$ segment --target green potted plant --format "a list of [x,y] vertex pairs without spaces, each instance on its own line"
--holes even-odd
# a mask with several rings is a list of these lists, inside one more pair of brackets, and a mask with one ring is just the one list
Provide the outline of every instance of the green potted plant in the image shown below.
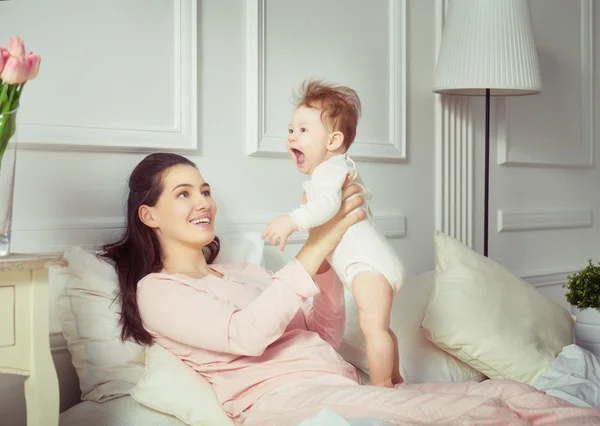
[[565,296],[567,300],[573,307],[572,313],[576,316],[575,333],[576,344],[592,352],[597,356],[600,356],[600,262],[593,264],[590,258],[588,264],[577,272],[568,276],[568,280],[564,287],[568,290]]

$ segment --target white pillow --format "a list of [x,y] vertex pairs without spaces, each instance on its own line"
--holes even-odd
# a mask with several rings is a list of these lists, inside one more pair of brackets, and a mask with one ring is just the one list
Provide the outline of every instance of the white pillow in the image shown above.
[[143,371],[144,347],[132,342],[121,342],[120,337],[121,330],[118,324],[120,307],[120,303],[115,299],[117,295],[117,275],[112,265],[100,259],[93,253],[77,246],[66,251],[64,255],[70,265],[57,271],[57,277],[65,282],[64,292],[59,296],[57,313],[62,326],[64,337],[79,379],[82,400],[102,402],[127,394],[140,378]]
[[574,322],[569,312],[537,291],[532,285],[516,276],[500,264],[475,252],[462,243],[438,231],[435,236],[436,258],[436,272],[435,289],[421,325],[428,331],[427,336],[435,344],[493,379],[507,378],[532,385],[541,373],[550,367],[562,348],[572,343]]
[[[69,262],[69,266],[57,270],[56,278],[64,284],[64,290],[59,297],[57,311],[73,364],[78,375],[82,394],[82,400],[101,402],[129,394],[130,390],[139,380],[143,372],[145,356],[144,347],[132,342],[123,343],[120,339],[121,330],[119,324],[120,303],[116,298],[118,290],[118,279],[113,266],[92,252],[77,246],[67,250],[63,255]],[[215,262],[224,263],[247,263],[264,264],[263,254],[264,242],[260,237],[260,233],[231,232],[222,235],[218,234],[221,241],[221,250]]]
[[[434,345],[425,338],[423,331],[420,327],[434,282],[434,272],[430,271],[416,276],[408,277],[395,298],[391,318],[390,325],[397,337],[398,341],[401,375],[406,383],[480,381],[484,379],[484,375]],[[345,288],[346,314],[346,322],[344,338],[338,352],[346,360],[364,372],[369,372],[366,354],[366,342],[359,325],[358,312],[351,290]]]
[[264,240],[261,239],[261,232],[230,233],[220,234],[217,232],[220,242],[220,250],[214,262],[215,264],[232,263],[249,263],[264,266]]
[[210,425],[221,426],[234,424],[233,420],[227,416],[218,400],[211,384],[172,353],[157,344],[152,344],[146,351],[145,371],[138,383],[131,391],[131,396],[140,403],[154,410],[177,417],[181,421],[191,426]]

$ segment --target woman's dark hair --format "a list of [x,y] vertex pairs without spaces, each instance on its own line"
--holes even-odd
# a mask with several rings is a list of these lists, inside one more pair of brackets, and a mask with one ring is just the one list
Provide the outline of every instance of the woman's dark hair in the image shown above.
[[[117,272],[119,284],[119,291],[118,295],[121,304],[120,321],[122,328],[121,337],[123,341],[130,339],[140,344],[151,344],[153,340],[151,335],[143,326],[137,303],[137,287],[138,281],[148,274],[161,271],[163,267],[161,256],[160,244],[155,232],[141,221],[138,215],[138,210],[141,205],[155,206],[164,188],[163,179],[165,172],[173,166],[182,165],[196,166],[192,161],[180,155],[168,153],[153,153],[144,158],[135,168],[129,178],[129,193],[127,203],[127,213],[126,228],[123,235],[119,241],[105,245],[100,256],[113,260]],[[219,252],[220,246],[220,240],[216,237],[210,244],[203,248],[204,256],[209,264],[214,261]]]

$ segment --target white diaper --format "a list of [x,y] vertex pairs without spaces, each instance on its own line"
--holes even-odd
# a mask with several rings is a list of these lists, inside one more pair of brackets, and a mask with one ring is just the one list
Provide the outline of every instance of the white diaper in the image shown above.
[[360,262],[356,262],[349,265],[346,269],[344,274],[346,279],[348,283],[352,283],[354,278],[358,273],[363,272],[370,272],[378,274],[382,273],[370,264]]
[[346,287],[351,289],[353,280],[359,272],[370,272],[383,275],[396,293],[400,290],[405,277],[405,268],[388,240],[378,228],[368,214],[365,219],[353,225],[347,230],[339,244],[328,257],[329,262]]

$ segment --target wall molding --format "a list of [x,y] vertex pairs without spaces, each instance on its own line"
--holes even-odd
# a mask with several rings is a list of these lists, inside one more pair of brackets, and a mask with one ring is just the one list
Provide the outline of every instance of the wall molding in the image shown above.
[[[470,103],[470,98],[466,96],[436,95],[435,114],[435,157],[436,229],[454,237],[468,246],[473,247],[474,222],[473,211],[474,191],[473,187],[474,171],[474,123]],[[444,21],[448,0],[436,0],[436,56],[441,44]]]
[[[37,220],[20,220],[12,232],[12,245],[11,250],[15,252],[42,253],[61,253],[73,246],[79,246],[89,249],[94,249],[106,243],[111,242],[121,236],[124,225],[124,219],[119,217],[108,217],[106,218],[46,218],[41,222]],[[406,234],[406,217],[402,214],[383,213],[374,216],[374,220],[380,229],[387,238],[403,238]],[[255,232],[262,233],[272,217],[266,217],[242,222],[229,222],[217,225],[216,235],[239,232]],[[307,231],[294,233],[288,240],[288,244],[301,244],[305,242],[308,236]]]
[[560,229],[588,228],[593,226],[593,213],[591,209],[549,209],[525,211],[507,211],[500,209],[498,211],[498,232],[542,230]]
[[197,2],[193,0],[174,0],[174,29],[178,34],[173,47],[176,57],[174,65],[174,128],[154,128],[150,125],[144,128],[123,128],[119,129],[96,127],[42,125],[38,124],[20,124],[19,129],[19,149],[50,150],[68,150],[114,152],[149,152],[159,150],[166,150],[172,152],[184,152],[194,151],[198,149],[197,114],[198,93],[197,84]]
[[506,99],[502,97],[495,98],[497,133],[497,146],[498,164],[508,166],[552,167],[567,168],[589,168],[594,166],[595,123],[594,86],[594,13],[593,0],[580,0],[581,8],[581,83],[580,87],[582,116],[580,120],[582,144],[581,152],[574,152],[573,157],[567,158],[563,155],[553,155],[551,151],[528,153],[511,147],[508,133],[510,124],[507,115]]
[[559,286],[561,286],[568,282],[568,276],[576,272],[576,270],[567,270],[569,271],[547,272],[527,275],[520,277],[524,280],[530,283],[537,288]]
[[[266,0],[246,0],[246,151],[249,156],[264,157],[288,157],[284,136],[266,135],[266,112],[265,91],[266,85],[265,68]],[[407,157],[406,146],[406,0],[388,0],[390,30],[389,38],[389,55],[390,59],[389,78],[389,133],[392,140],[378,141],[367,141],[358,137],[352,145],[351,152],[353,159],[383,162],[405,162]]]
[[124,228],[125,224],[125,217],[42,217],[28,220],[15,218],[12,227],[12,232],[17,232],[69,230],[108,229]]
[[[403,238],[406,234],[406,219],[404,215],[400,214],[386,214],[382,215],[375,215],[374,219],[377,225],[386,238]],[[217,229],[217,234],[221,233],[225,234],[239,232],[255,232],[262,233],[269,220],[261,220],[249,222],[224,224]],[[288,239],[288,243],[294,244],[303,244],[308,238],[308,231],[302,231],[292,234]]]

